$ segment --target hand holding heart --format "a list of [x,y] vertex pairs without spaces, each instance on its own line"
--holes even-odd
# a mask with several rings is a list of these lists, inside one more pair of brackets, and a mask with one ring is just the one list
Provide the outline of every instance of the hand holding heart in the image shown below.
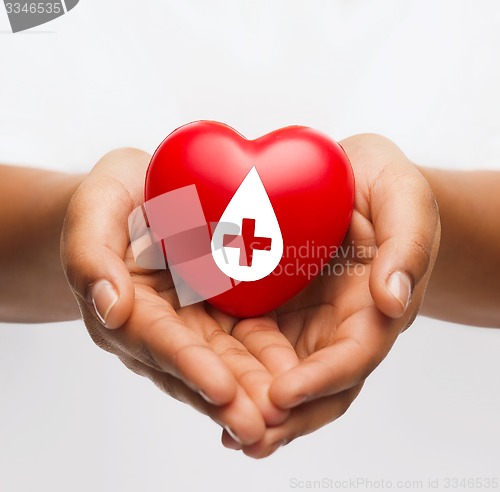
[[[355,207],[350,230],[345,242],[349,249],[340,258],[342,266],[338,275],[320,275],[300,294],[275,312],[273,321],[268,321],[264,328],[248,319],[236,325],[232,332],[275,376],[269,390],[269,398],[277,407],[290,409],[291,413],[283,424],[267,428],[264,437],[256,444],[242,448],[250,456],[261,457],[272,453],[279,445],[312,431],[334,420],[344,413],[358,394],[366,378],[386,356],[400,333],[412,323],[419,310],[438,250],[440,237],[440,222],[435,200],[425,179],[393,143],[378,135],[357,135],[341,142],[352,163],[356,179]],[[223,444],[239,450],[240,445],[224,432]],[[288,353],[292,348],[297,357],[294,366]],[[265,333],[274,333],[272,344],[266,340]]]
[[[62,260],[70,283],[79,302],[89,333],[99,346],[115,354],[132,370],[151,379],[164,391],[205,413],[225,428],[222,438],[227,447],[241,449],[251,457],[268,456],[282,444],[318,428],[340,416],[355,398],[368,374],[381,362],[402,330],[412,322],[419,309],[438,249],[440,227],[435,201],[425,179],[392,142],[375,135],[360,135],[341,142],[352,163],[356,180],[355,208],[346,243],[352,248],[339,259],[347,267],[338,274],[333,270],[318,277],[300,294],[265,317],[240,321],[205,303],[184,307],[178,306],[171,278],[164,272],[141,271],[133,260],[126,227],[128,214],[144,200],[142,186],[150,157],[141,151],[125,149],[110,153],[99,162],[75,194],[69,206],[62,238]],[[358,255],[360,248],[369,254]]]

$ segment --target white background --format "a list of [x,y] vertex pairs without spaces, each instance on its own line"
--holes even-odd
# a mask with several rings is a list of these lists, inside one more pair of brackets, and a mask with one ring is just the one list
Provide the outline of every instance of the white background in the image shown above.
[[[151,152],[176,126],[195,119],[218,119],[252,138],[281,126],[298,123],[315,127],[338,139],[358,132],[375,131],[393,138],[413,160],[424,165],[455,168],[500,168],[500,4],[496,1],[365,0],[251,1],[82,0],[73,12],[27,33],[11,34],[5,10],[0,9],[0,161],[50,167],[70,171],[87,171],[104,152],[118,146],[139,146]],[[159,392],[153,385],[129,372],[114,357],[95,348],[81,322],[36,326],[0,325],[0,492],[231,491],[290,491],[291,479],[309,480],[358,478],[393,480],[423,480],[425,490],[429,478],[500,476],[500,332],[470,328],[420,318],[400,339],[383,365],[370,377],[362,393],[344,417],[316,433],[292,443],[267,460],[255,461],[220,446],[218,426]]]

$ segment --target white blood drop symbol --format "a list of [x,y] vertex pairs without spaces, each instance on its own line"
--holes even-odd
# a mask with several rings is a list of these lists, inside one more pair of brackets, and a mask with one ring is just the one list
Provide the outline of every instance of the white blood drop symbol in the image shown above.
[[281,230],[273,208],[263,183],[255,167],[252,168],[238,188],[221,217],[214,231],[211,242],[211,249],[214,260],[221,271],[229,277],[238,281],[257,281],[269,275],[279,263],[283,254],[283,240]]

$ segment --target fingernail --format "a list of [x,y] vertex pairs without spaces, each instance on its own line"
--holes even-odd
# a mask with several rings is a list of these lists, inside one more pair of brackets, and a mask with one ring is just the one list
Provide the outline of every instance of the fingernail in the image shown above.
[[198,392],[203,399],[210,404],[215,405],[216,405],[216,402],[207,395],[206,394],[206,393],[200,390]]
[[411,297],[412,292],[411,283],[409,276],[405,273],[401,272],[393,272],[388,279],[387,283],[387,287],[389,291],[394,298],[398,300],[402,307],[401,315],[405,312],[409,304]]
[[98,317],[102,324],[108,328],[112,328],[107,323],[108,317],[111,310],[118,300],[118,295],[110,282],[106,280],[100,280],[90,287],[90,295],[93,306]]
[[234,440],[240,444],[243,444],[241,440],[240,439],[229,426],[225,426],[225,429],[228,433]]

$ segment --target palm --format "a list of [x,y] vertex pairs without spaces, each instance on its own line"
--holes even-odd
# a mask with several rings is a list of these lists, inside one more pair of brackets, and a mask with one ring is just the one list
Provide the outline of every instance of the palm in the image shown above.
[[[254,446],[245,448],[246,453],[255,457],[267,455],[275,449],[274,442],[281,439],[287,441],[298,435],[310,432],[339,416],[347,408],[358,393],[364,379],[380,357],[380,350],[387,351],[393,343],[399,330],[392,320],[386,317],[377,309],[370,293],[369,284],[371,265],[376,249],[374,228],[362,210],[356,209],[349,232],[339,253],[317,278],[301,293],[267,317],[241,321],[235,325],[232,332],[277,378],[271,391],[277,403],[286,407],[295,407],[286,423],[281,426],[269,428],[265,438]],[[225,432],[222,441],[229,446],[236,446]],[[317,401],[299,404],[303,396]],[[301,364],[305,370],[297,371]]]
[[[141,339],[144,350],[140,353],[129,354],[121,357],[127,366],[151,379],[166,392],[208,414],[221,424],[229,424],[243,440],[253,438],[265,424],[275,425],[283,421],[288,412],[279,409],[270,402],[267,392],[273,378],[263,364],[250,353],[243,344],[230,334],[238,320],[214,308],[206,302],[180,307],[171,274],[168,270],[153,271],[143,269],[136,264],[130,245],[124,259],[133,280],[135,295],[134,307],[131,316],[122,329],[114,333],[115,341],[121,347],[134,345],[135,339]],[[200,388],[209,389],[212,401],[225,403],[225,395],[218,395],[224,374],[214,372],[215,357],[220,358],[239,386],[235,398],[222,407],[209,405],[196,394]]]
[[153,271],[140,268],[134,260],[132,251],[129,246],[126,255],[125,262],[133,279],[136,295],[137,310],[148,312],[157,313],[161,316],[168,316],[180,323],[186,324],[186,329],[191,329],[201,334],[207,340],[215,336],[215,334],[226,335],[230,332],[237,320],[214,309],[204,302],[185,307],[180,306],[171,274],[168,270],[157,270]]
[[[350,388],[356,381],[355,375],[361,372],[365,377],[387,352],[394,342],[401,328],[401,322],[396,322],[379,311],[370,293],[369,282],[372,261],[376,252],[376,240],[373,226],[362,207],[356,207],[350,230],[339,253],[324,270],[305,290],[272,314],[276,327],[284,337],[281,342],[284,346],[287,342],[293,348],[299,360],[318,363],[309,365],[310,369],[309,377],[297,381],[290,377],[282,388],[291,396],[295,386],[298,393],[308,387],[307,393],[316,397],[331,394],[331,387],[324,387],[327,379],[336,378],[335,393]],[[257,329],[258,323],[253,327],[250,319],[237,325],[232,333],[243,341],[248,340],[253,329]],[[256,335],[251,350],[256,356],[260,350]],[[267,365],[272,359],[269,349],[266,358],[260,358]],[[325,359],[325,353],[332,356]]]
[[350,231],[337,255],[318,277],[299,295],[277,311],[277,320],[281,331],[294,347],[300,359],[304,359],[318,350],[334,343],[338,340],[358,339],[360,329],[366,329],[365,323],[361,323],[361,317],[366,319],[378,313],[368,287],[372,258],[376,250],[375,237],[372,224],[357,210],[354,214]]
[[[186,307],[179,306],[169,272],[141,272],[133,262],[124,225],[132,211],[141,204],[144,175],[150,156],[141,152],[125,149],[108,154],[97,165],[75,194],[68,209],[63,237],[63,261],[68,278],[79,300],[89,332],[100,346],[116,354],[132,369],[151,378],[170,394],[191,404],[236,431],[243,443],[258,442],[253,449],[245,449],[250,455],[261,456],[273,452],[279,442],[307,433],[339,416],[352,402],[365,378],[384,357],[400,331],[416,313],[424,293],[439,244],[439,220],[434,200],[426,181],[395,145],[381,136],[361,135],[342,141],[343,146],[353,165],[356,181],[355,213],[345,244],[350,250],[333,261],[336,266],[332,273],[325,271],[301,293],[282,307],[264,317],[238,321],[203,303]],[[104,275],[121,291],[118,301],[103,318],[110,331],[97,321],[87,296],[89,287]],[[409,274],[414,282],[412,308],[404,311],[402,298],[387,293],[387,278],[398,270]],[[225,444],[235,446],[229,437],[224,433]]]
[[[432,197],[427,192],[428,186],[396,146],[383,138],[370,135],[352,138],[342,143],[352,162],[356,177],[355,207],[350,229],[338,256],[303,292],[271,314],[267,330],[275,333],[274,346],[263,350],[266,342],[258,323],[251,320],[242,321],[234,327],[233,334],[277,376],[270,389],[271,400],[280,407],[293,409],[289,418],[282,426],[268,430],[265,439],[244,451],[253,456],[264,456],[274,451],[279,440],[289,440],[312,431],[339,417],[355,399],[366,378],[387,354],[399,334],[415,316],[424,293],[439,239],[439,226]],[[401,317],[389,317],[383,313],[399,311],[398,302],[387,296],[384,285],[391,268],[397,267],[401,257],[414,259],[424,267],[418,274],[420,281],[415,287],[411,308]],[[422,225],[414,222],[419,216],[406,201],[411,195],[428,215],[422,214]],[[297,358],[295,366],[288,370],[282,370],[284,359],[283,354],[292,350]],[[414,229],[426,232],[415,239]],[[223,441],[231,444],[226,434]]]
[[[142,201],[142,190],[137,184],[143,182],[149,156],[142,153],[117,151],[104,158],[96,167],[77,193],[67,219],[65,264],[70,273],[74,272],[72,280],[87,328],[94,341],[102,348],[118,356],[125,365],[136,373],[148,377],[167,393],[207,414],[224,427],[230,427],[242,442],[254,442],[263,436],[266,424],[273,425],[283,421],[288,412],[279,409],[270,403],[267,392],[273,378],[268,370],[238,341],[229,334],[237,320],[214,309],[207,302],[180,308],[169,271],[154,271],[143,269],[135,262],[128,234],[120,227]],[[121,327],[112,331],[96,319],[96,309],[85,295],[89,281],[79,275],[82,269],[80,257],[96,268],[96,275],[102,275],[103,264],[121,293],[120,300],[112,310],[110,324]],[[100,238],[97,250],[91,248],[88,239],[92,235]],[[129,173],[123,173],[123,159],[127,159]],[[82,224],[82,216],[93,219]],[[106,204],[106,214],[102,213],[102,203]],[[88,212],[89,204],[95,205],[93,211]],[[98,264],[93,255],[99,258],[102,264]]]
[[[239,321],[215,309],[206,302],[180,308],[171,276],[168,271],[148,272],[139,270],[129,251],[127,263],[133,277],[136,293],[135,312],[141,315],[143,328],[145,319],[153,326],[160,320],[163,328],[193,332],[209,343],[216,353],[220,354],[252,400],[257,401],[257,406],[263,414],[267,425],[276,432],[286,415],[269,402],[267,395],[273,377],[279,376],[326,347],[332,347],[341,341],[346,358],[350,357],[351,351],[357,352],[364,344],[365,330],[374,329],[373,320],[388,320],[376,309],[368,287],[371,259],[365,255],[374,252],[375,239],[371,223],[356,210],[349,235],[344,244],[348,246],[331,265],[337,264],[336,273],[327,274],[328,268],[301,293],[284,306],[265,317]],[[312,392],[323,381],[319,373],[309,384]],[[319,406],[327,404],[335,413],[338,405],[325,397]],[[155,366],[158,362],[154,353],[146,364]],[[356,389],[348,392],[349,403],[357,393]],[[186,380],[190,379],[191,374],[178,374]],[[132,318],[130,326],[140,326]],[[339,387],[339,391],[345,391],[349,387]],[[187,399],[193,405],[199,407],[192,399]],[[323,419],[319,424],[313,424],[315,428],[324,423]],[[396,335],[390,335],[390,345]],[[294,410],[297,416],[302,410]],[[225,432],[225,440],[231,440]],[[327,420],[333,419],[328,412]],[[341,394],[340,401],[346,396]]]

